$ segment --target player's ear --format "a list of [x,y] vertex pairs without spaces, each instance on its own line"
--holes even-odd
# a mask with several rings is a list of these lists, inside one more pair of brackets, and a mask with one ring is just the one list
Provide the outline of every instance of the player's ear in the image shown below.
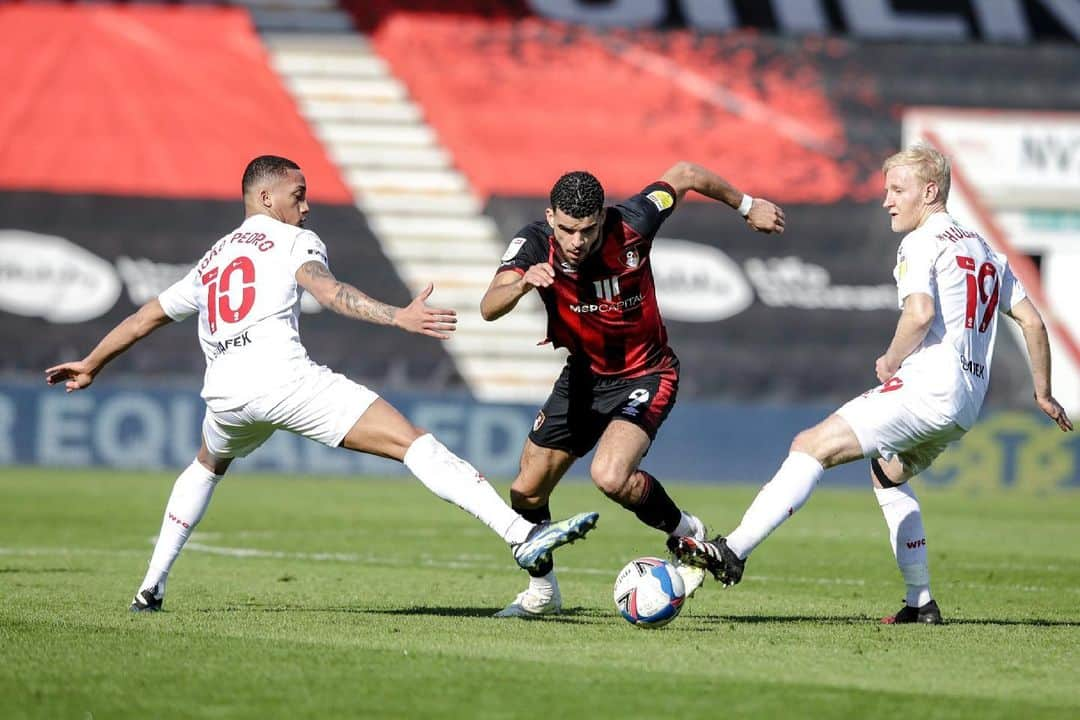
[[935,181],[929,181],[924,190],[924,199],[927,205],[935,203],[939,197],[939,188]]
[[265,189],[260,190],[259,195],[260,203],[266,208],[272,207],[272,195],[269,190],[264,188]]
[[551,229],[555,228],[554,212],[552,208],[548,207],[545,212],[546,221]]

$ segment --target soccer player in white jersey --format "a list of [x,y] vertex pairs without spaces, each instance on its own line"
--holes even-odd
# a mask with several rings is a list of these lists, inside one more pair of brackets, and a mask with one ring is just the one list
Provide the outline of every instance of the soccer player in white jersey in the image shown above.
[[415,427],[375,392],[311,361],[298,335],[300,300],[304,289],[324,306],[344,316],[445,340],[455,328],[455,311],[428,307],[425,302],[432,292],[431,284],[404,308],[383,304],[338,279],[329,271],[325,245],[315,233],[302,228],[309,212],[304,176],[295,162],[276,156],[260,156],[247,165],[242,184],[246,217],[242,225],[216,242],[186,276],[111,330],[83,360],[61,364],[46,370],[48,384],[64,383],[68,392],[85,389],[110,360],[162,325],[198,314],[198,335],[207,363],[202,394],[207,406],[197,458],[178,476],[167,504],[161,529],[146,575],[131,604],[132,611],[152,611],[161,609],[168,574],[182,547],[206,511],[215,488],[234,458],[248,455],[280,428],[328,445],[400,460],[431,492],[473,514],[508,543],[518,564],[527,570],[550,562],[551,550],[583,536],[595,525],[597,513],[582,513],[556,523],[536,525],[517,515],[473,467],[452,453],[431,435]]
[[845,404],[823,422],[798,434],[777,474],[764,485],[733,533],[704,542],[693,538],[673,538],[669,546],[679,559],[708,569],[728,587],[740,581],[746,558],[766,537],[806,502],[825,469],[865,457],[870,459],[871,480],[884,515],[898,567],[906,585],[905,605],[895,614],[882,619],[882,623],[941,623],[941,613],[931,593],[926,540],[919,503],[907,481],[930,465],[949,443],[961,437],[975,422],[987,390],[999,312],[1009,315],[1021,328],[1030,360],[1036,404],[1064,431],[1072,430],[1071,421],[1051,393],[1049,341],[1041,317],[1014,275],[1005,256],[994,251],[980,235],[956,222],[946,211],[951,176],[948,160],[933,148],[920,144],[889,157],[884,164],[885,201],[893,232],[906,234],[899,246],[895,271],[901,314],[892,342],[874,366],[880,385]]

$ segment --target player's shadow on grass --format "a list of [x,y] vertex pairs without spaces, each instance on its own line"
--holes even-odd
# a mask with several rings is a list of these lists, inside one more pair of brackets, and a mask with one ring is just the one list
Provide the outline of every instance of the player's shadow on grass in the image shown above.
[[[822,615],[816,616],[794,615],[759,615],[737,616],[687,614],[685,617],[711,625],[719,624],[726,625],[746,625],[770,623],[844,625],[878,625],[880,621],[875,617],[848,615]],[[1037,618],[1027,619],[961,618],[947,618],[944,624],[971,626],[977,625],[996,626],[1065,627],[1080,626],[1080,619],[1054,620]],[[706,627],[701,630],[712,630]]]
[[[370,609],[363,611],[375,614],[446,617],[466,617],[491,618],[502,608],[494,607],[414,606],[405,608],[379,609]],[[559,615],[523,619],[532,622],[548,622],[582,624],[587,624],[610,619],[610,613],[601,613],[595,609],[578,607],[562,608]]]
[[1080,627],[1080,619],[1062,620],[1053,620],[1037,618],[1027,619],[964,618],[951,618],[945,617],[944,625],[972,625],[1005,626],[1056,627]]
[[[363,605],[308,606],[290,605],[272,605],[250,602],[251,603],[232,604],[221,607],[205,607],[196,609],[197,612],[210,613],[226,612],[285,613],[341,613],[444,617],[460,617],[491,618],[502,608],[498,607],[435,606],[414,606],[398,608],[382,608]],[[584,624],[606,621],[611,615],[589,608],[574,607],[563,609],[560,615],[525,619],[529,621],[539,621]]]

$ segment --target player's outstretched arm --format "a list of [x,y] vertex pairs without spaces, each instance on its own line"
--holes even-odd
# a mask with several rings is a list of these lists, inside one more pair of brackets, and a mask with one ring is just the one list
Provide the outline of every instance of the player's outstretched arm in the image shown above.
[[[768,200],[746,196],[723,177],[699,165],[685,161],[681,161],[673,166],[662,176],[661,180],[671,185],[676,192],[677,197],[680,202],[687,191],[692,190],[739,210],[744,216],[748,225],[756,231],[768,233],[783,233],[785,220],[783,210]],[[749,198],[749,208],[743,206],[744,198]]]
[[1071,431],[1073,426],[1064,409],[1053,396],[1051,390],[1051,357],[1047,332],[1041,316],[1034,304],[1026,298],[1009,309],[1006,313],[1017,322],[1021,328],[1029,356],[1034,387],[1035,400],[1042,411],[1056,423],[1062,431]]
[[511,311],[523,296],[536,287],[547,287],[554,283],[555,274],[552,265],[545,262],[531,266],[523,275],[511,269],[496,274],[481,301],[481,316],[488,321],[495,320]]
[[344,316],[382,325],[390,325],[411,332],[445,340],[456,328],[456,314],[455,310],[427,307],[426,301],[434,289],[431,283],[403,309],[377,301],[351,285],[338,280],[322,262],[310,261],[302,265],[296,272],[297,283],[306,290],[323,306]]
[[895,375],[901,364],[924,340],[935,317],[934,299],[925,293],[911,293],[904,298],[904,304],[894,336],[885,354],[876,360],[875,372],[879,381],[883,383]]
[[158,299],[154,298],[145,304],[111,330],[83,360],[65,363],[49,368],[45,371],[47,384],[54,385],[64,381],[67,393],[88,387],[103,367],[114,358],[124,352],[135,343],[158,328],[172,321],[165,313]]

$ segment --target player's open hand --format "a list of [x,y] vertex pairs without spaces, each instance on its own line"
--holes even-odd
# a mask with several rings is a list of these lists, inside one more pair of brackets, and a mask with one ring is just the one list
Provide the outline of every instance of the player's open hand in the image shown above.
[[783,209],[767,200],[760,198],[754,198],[749,212],[746,218],[747,224],[756,231],[767,233],[783,234],[785,221]]
[[49,368],[45,371],[46,375],[46,382],[50,385],[55,385],[64,382],[66,391],[70,393],[90,386],[94,378],[94,374],[88,364],[84,361],[66,363]]
[[455,310],[428,307],[426,301],[433,292],[433,284],[429,283],[420,294],[415,297],[409,305],[398,310],[394,317],[394,324],[398,327],[407,331],[443,340],[449,339],[450,333],[456,330],[457,319]]
[[1064,409],[1054,397],[1050,396],[1046,398],[1036,397],[1036,401],[1042,411],[1049,417],[1056,422],[1060,429],[1065,432],[1073,430],[1073,426]]
[[523,277],[523,281],[527,290],[536,287],[541,288],[550,286],[554,283],[555,277],[554,269],[550,263],[545,262],[530,266]]

